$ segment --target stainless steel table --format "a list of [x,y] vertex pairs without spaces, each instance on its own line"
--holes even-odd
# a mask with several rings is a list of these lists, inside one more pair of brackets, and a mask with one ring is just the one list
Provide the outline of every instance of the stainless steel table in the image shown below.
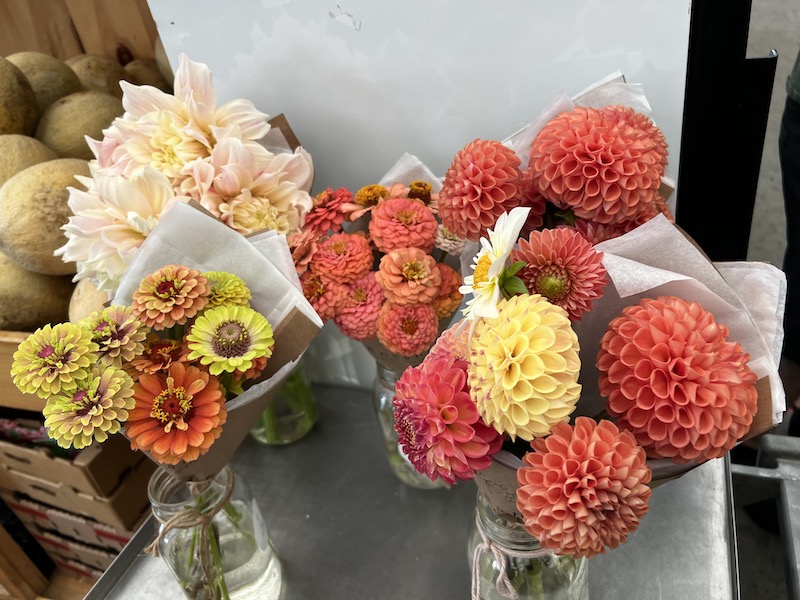
[[[476,489],[472,482],[464,482],[448,490],[421,491],[405,486],[390,473],[369,391],[325,386],[316,390],[321,418],[310,434],[299,443],[281,448],[265,447],[248,438],[233,458],[233,468],[252,486],[285,569],[285,600],[327,599],[430,600],[468,599],[471,579],[466,554],[466,537],[473,513]],[[592,599],[636,599],[725,600],[738,598],[737,565],[729,467],[722,458],[706,464],[654,491],[649,514],[626,545],[590,561],[590,595]],[[154,535],[152,519],[145,524],[87,596],[87,600],[179,598],[181,593],[164,563],[141,552]]]

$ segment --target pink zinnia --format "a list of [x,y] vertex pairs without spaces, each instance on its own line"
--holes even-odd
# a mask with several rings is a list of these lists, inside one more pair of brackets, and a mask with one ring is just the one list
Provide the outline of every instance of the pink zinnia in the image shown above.
[[438,267],[441,277],[441,281],[438,294],[434,299],[432,304],[436,311],[439,319],[446,318],[450,316],[457,310],[461,303],[463,296],[459,291],[462,281],[460,273],[444,263],[438,263]]
[[402,356],[415,356],[427,350],[436,339],[438,331],[438,322],[435,311],[429,304],[396,305],[390,302],[385,302],[379,314],[377,326],[377,338],[389,351]]
[[519,248],[511,252],[511,262],[521,261],[527,263],[518,274],[531,294],[540,294],[551,302],[564,308],[572,321],[579,320],[584,312],[591,310],[593,300],[601,297],[606,283],[606,271],[602,264],[603,253],[598,252],[577,232],[571,229],[559,228],[532,232],[528,239],[519,239]]
[[429,357],[437,356],[441,354],[459,360],[468,361],[470,353],[470,343],[471,331],[470,322],[463,319],[447,329],[439,336],[429,352]]
[[387,253],[381,260],[377,276],[377,280],[383,288],[387,299],[395,304],[402,305],[421,303],[430,303],[438,296],[441,277],[439,266],[435,259],[418,248],[404,248]]
[[474,479],[475,472],[490,467],[492,455],[502,447],[502,436],[481,421],[476,407],[470,398],[466,374],[467,363],[447,357],[427,359],[419,366],[407,368],[396,385],[396,395],[393,401],[395,408],[395,429],[404,452],[417,470],[435,481],[440,478],[454,485],[457,481]]
[[699,462],[723,456],[749,431],[757,408],[756,376],[747,365],[749,358],[738,343],[727,341],[728,329],[715,321],[714,316],[699,304],[672,297],[661,297],[657,299],[643,299],[639,304],[626,307],[620,316],[611,321],[602,339],[597,364],[600,374],[600,393],[608,399],[606,409],[622,428],[629,429],[652,458],[669,458],[679,463],[695,460]]
[[377,280],[375,272],[371,272],[355,282],[347,285],[347,294],[335,318],[335,323],[343,334],[355,340],[362,340],[375,337],[377,332],[377,323],[379,312],[385,298],[383,289]]
[[330,231],[337,232],[341,231],[341,225],[345,219],[345,215],[342,209],[342,205],[353,201],[353,194],[346,188],[333,189],[330,186],[316,196],[313,202],[313,207],[306,216],[304,226],[305,230],[311,230],[325,236]]
[[439,195],[438,212],[443,224],[461,238],[476,241],[487,235],[487,230],[492,228],[500,215],[520,205],[522,180],[519,159],[513,151],[496,141],[487,141],[476,139],[457,153],[452,164],[446,173],[442,189]]
[[345,284],[358,280],[371,270],[373,262],[373,255],[368,241],[363,235],[343,233],[337,233],[319,242],[317,251],[311,261],[311,270],[326,279]]
[[307,271],[300,277],[300,281],[304,296],[311,304],[322,320],[325,321],[334,318],[339,308],[344,302],[347,297],[347,288],[342,284],[325,279],[311,271]]
[[373,209],[369,226],[370,237],[379,251],[386,253],[402,248],[415,247],[428,253],[433,249],[437,231],[438,224],[431,209],[420,201],[406,198],[392,198],[386,200]]
[[635,531],[649,507],[651,471],[646,462],[646,455],[629,432],[620,430],[610,421],[595,422],[588,417],[577,417],[574,428],[566,423],[554,425],[551,435],[532,440],[533,451],[524,456],[524,465],[518,469],[517,506],[523,516],[525,529],[538,540],[543,548],[549,548],[558,554],[576,557],[590,557],[604,552],[606,547],[615,548],[626,541],[628,534]]
[[307,230],[287,236],[287,242],[289,246],[298,276],[303,275],[308,269],[313,258],[318,248],[319,234],[313,230]]

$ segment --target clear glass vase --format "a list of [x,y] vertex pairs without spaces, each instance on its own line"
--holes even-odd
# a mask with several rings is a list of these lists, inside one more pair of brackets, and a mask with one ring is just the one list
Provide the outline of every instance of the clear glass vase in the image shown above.
[[[588,600],[588,562],[586,558],[577,559],[567,556],[560,556],[541,548],[539,542],[526,531],[521,522],[509,515],[495,515],[483,494],[479,490],[475,515],[468,540],[468,558],[473,574],[473,591],[476,587],[475,577],[478,576],[477,587],[479,600],[504,600],[508,598],[516,598],[520,600]],[[481,530],[487,541],[503,553],[502,561],[484,541]]]
[[286,445],[302,439],[311,430],[317,419],[317,407],[305,366],[302,361],[289,376],[280,391],[253,426],[250,434],[259,442],[269,445]]
[[410,486],[422,489],[432,489],[448,487],[447,483],[440,479],[435,482],[425,475],[418,472],[407,457],[398,441],[398,436],[394,428],[394,410],[393,399],[395,395],[395,384],[402,374],[377,362],[377,374],[373,389],[373,401],[380,425],[388,458],[393,472],[401,481]]
[[216,476],[203,484],[182,482],[163,468],[159,468],[150,479],[148,493],[153,513],[160,524],[158,535],[154,544],[154,553],[163,557],[178,581],[186,597],[201,600],[223,599],[240,600],[252,599],[273,600],[280,598],[283,580],[281,564],[275,552],[258,506],[245,482],[236,476],[228,466]]

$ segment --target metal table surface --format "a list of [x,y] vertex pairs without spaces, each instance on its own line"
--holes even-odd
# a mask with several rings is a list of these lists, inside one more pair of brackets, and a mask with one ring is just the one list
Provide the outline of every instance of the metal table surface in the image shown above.
[[[231,461],[236,472],[247,481],[256,496],[284,568],[284,600],[326,599],[431,600],[468,599],[471,575],[466,554],[466,539],[474,508],[476,488],[472,482],[463,482],[452,488],[427,491],[408,488],[391,474],[368,390],[318,386],[319,422],[303,441],[286,447],[266,447],[248,438]],[[627,544],[589,561],[591,599],[637,599],[726,600],[739,598],[736,553],[729,466],[723,458],[708,463],[653,491],[650,511]],[[153,519],[149,519],[90,592],[86,600],[179,598],[182,594],[163,561],[141,552],[154,535]]]

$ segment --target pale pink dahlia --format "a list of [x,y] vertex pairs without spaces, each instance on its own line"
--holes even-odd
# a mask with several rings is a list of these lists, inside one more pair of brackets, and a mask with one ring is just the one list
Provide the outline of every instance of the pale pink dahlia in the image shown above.
[[435,311],[429,304],[397,305],[387,301],[382,307],[377,322],[377,338],[389,351],[402,356],[413,356],[421,353],[428,349],[436,339],[438,331],[438,322]]
[[304,296],[311,304],[322,320],[325,321],[334,318],[339,308],[345,301],[347,297],[347,289],[344,285],[331,280],[327,280],[312,271],[307,271],[300,277],[300,281]]
[[606,271],[602,264],[603,253],[597,251],[576,231],[564,228],[530,232],[529,239],[519,239],[518,249],[511,251],[511,262],[523,261],[526,265],[517,274],[532,294],[540,294],[551,302],[564,308],[572,321],[580,320],[583,313],[591,310],[593,300],[601,297],[606,283]]
[[577,107],[572,111],[562,113],[545,125],[532,144],[528,173],[534,185],[544,197],[562,208],[572,209],[577,217],[604,223],[618,223],[634,219],[638,213],[654,202],[663,176],[666,159],[663,137],[646,117],[637,117],[631,108],[613,106],[600,109]]
[[313,231],[325,236],[329,231],[340,232],[342,228],[341,226],[345,219],[345,215],[342,209],[342,204],[353,202],[353,194],[346,188],[334,189],[330,187],[317,194],[313,201],[313,207],[305,217],[304,231]]
[[399,443],[415,468],[435,482],[439,477],[452,485],[458,480],[473,479],[476,472],[490,466],[492,457],[502,446],[502,436],[482,422],[474,404],[470,399],[466,373],[466,362],[447,357],[425,359],[420,366],[406,369],[396,386],[396,395],[393,401],[395,408],[395,426]]
[[629,432],[620,430],[610,421],[595,422],[588,417],[577,417],[574,427],[564,423],[556,425],[549,437],[532,440],[533,451],[524,456],[525,465],[518,469],[517,507],[522,513],[526,530],[538,540],[542,547],[551,549],[558,554],[589,558],[605,551],[606,547],[615,548],[626,541],[628,534],[635,531],[649,507],[651,471],[646,464],[646,455]]
[[486,141],[477,139],[466,146],[457,153],[452,164],[446,173],[442,190],[439,195],[438,212],[443,224],[460,237],[475,241],[486,236],[486,230],[492,228],[500,215],[520,205],[522,180],[519,159],[514,152],[496,141]]
[[462,281],[460,273],[444,263],[438,263],[438,267],[441,277],[441,281],[438,294],[431,303],[436,310],[438,319],[450,317],[460,306],[463,296],[459,291]]
[[375,272],[371,272],[355,282],[347,285],[347,294],[335,318],[335,323],[343,334],[355,340],[362,340],[376,337],[378,316],[385,297],[383,289],[377,280]]
[[421,201],[404,198],[391,198],[381,203],[373,209],[369,226],[370,236],[377,249],[383,253],[387,253],[398,249],[411,247],[418,248],[428,253],[433,249],[436,237],[438,224],[431,209]]
[[738,343],[727,341],[729,331],[699,304],[672,297],[661,297],[657,299],[644,299],[639,304],[625,308],[620,316],[611,321],[602,339],[597,364],[600,374],[600,393],[608,399],[606,409],[622,428],[630,430],[652,458],[669,458],[679,463],[695,460],[699,462],[723,456],[748,432],[757,408],[756,376],[747,365],[749,358]]
[[368,240],[363,236],[358,234],[338,233],[320,241],[316,252],[311,261],[311,270],[326,279],[334,281],[342,284],[356,281],[370,271],[373,263],[373,255]]
[[406,305],[420,303],[431,303],[438,296],[441,279],[439,265],[434,258],[418,248],[402,248],[386,254],[381,260],[376,277],[383,289],[386,297],[389,301],[399,305]]

